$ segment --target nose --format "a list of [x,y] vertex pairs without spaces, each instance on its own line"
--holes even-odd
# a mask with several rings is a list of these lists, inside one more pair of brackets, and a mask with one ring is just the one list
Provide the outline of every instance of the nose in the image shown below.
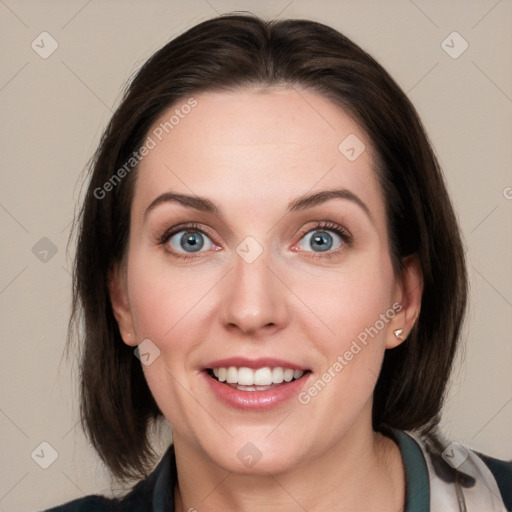
[[289,315],[286,288],[282,281],[276,276],[276,271],[271,267],[271,263],[265,252],[256,261],[249,263],[237,255],[234,256],[235,260],[234,267],[225,280],[219,316],[222,323],[226,328],[232,331],[238,330],[245,335],[249,335],[256,338],[276,332],[284,328],[289,320]]

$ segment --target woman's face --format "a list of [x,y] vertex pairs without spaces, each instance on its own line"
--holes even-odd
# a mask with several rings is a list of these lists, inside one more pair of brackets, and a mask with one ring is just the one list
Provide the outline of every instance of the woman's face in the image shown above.
[[153,146],[140,163],[131,213],[131,226],[126,264],[112,288],[113,306],[126,344],[140,343],[145,377],[160,409],[172,425],[177,448],[186,449],[232,472],[279,472],[337,449],[370,433],[372,396],[385,350],[399,343],[392,330],[405,327],[404,289],[392,270],[383,196],[367,136],[345,112],[317,93],[287,87],[264,90],[245,89],[235,92],[201,93],[174,106],[151,127],[147,147]]

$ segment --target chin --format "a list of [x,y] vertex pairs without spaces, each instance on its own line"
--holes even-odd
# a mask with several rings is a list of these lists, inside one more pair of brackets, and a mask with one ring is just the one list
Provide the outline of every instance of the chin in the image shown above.
[[288,442],[284,443],[280,441],[272,442],[264,438],[269,435],[266,428],[264,434],[239,436],[226,443],[216,443],[212,446],[204,446],[205,451],[214,464],[231,473],[243,475],[259,475],[263,476],[274,475],[287,472],[300,464],[301,452],[305,459],[304,446],[298,441],[294,444],[288,437]]

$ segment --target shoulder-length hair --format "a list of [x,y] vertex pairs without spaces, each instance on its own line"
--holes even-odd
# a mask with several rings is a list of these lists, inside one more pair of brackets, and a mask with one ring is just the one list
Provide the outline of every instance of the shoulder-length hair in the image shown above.
[[107,284],[111,270],[121,262],[127,248],[131,204],[137,172],[136,164],[113,184],[112,178],[143,144],[153,123],[172,105],[202,91],[233,90],[241,87],[283,85],[303,87],[318,92],[345,110],[367,133],[376,152],[375,169],[384,193],[392,259],[396,273],[400,271],[402,258],[417,253],[423,274],[423,292],[420,316],[407,340],[395,349],[386,351],[381,371],[374,391],[373,428],[377,431],[387,425],[398,429],[432,431],[437,424],[463,320],[467,295],[467,279],[460,233],[438,163],[417,113],[405,94],[385,70],[371,56],[342,34],[325,25],[305,20],[265,21],[254,16],[230,15],[214,18],[195,26],[161,48],[142,66],[125,91],[121,102],[108,125],[90,165],[90,183],[74,227],[78,236],[73,273],[73,298],[70,322],[70,341],[80,326],[81,412],[82,425],[92,444],[113,474],[122,479],[144,476],[155,458],[147,432],[153,421],[162,415],[146,383],[139,360],[122,340],[112,309]]

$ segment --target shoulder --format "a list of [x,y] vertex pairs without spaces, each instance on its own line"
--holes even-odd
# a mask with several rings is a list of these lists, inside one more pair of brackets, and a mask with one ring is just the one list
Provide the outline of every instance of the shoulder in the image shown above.
[[97,495],[86,496],[47,510],[44,512],[152,512],[156,504],[163,504],[166,509],[173,510],[173,493],[176,480],[176,471],[174,450],[171,445],[164,456],[150,475],[136,484],[123,498],[108,498]]
[[113,500],[100,496],[89,496],[71,501],[65,504],[45,510],[48,512],[89,512],[93,510],[96,512],[109,512],[117,510],[117,506]]
[[45,511],[46,512],[129,512],[135,511],[140,512],[149,512],[152,510],[153,496],[153,487],[149,478],[141,481],[135,486],[123,498],[107,498],[103,496],[93,495],[83,497]]
[[475,452],[483,461],[492,473],[496,481],[508,511],[512,511],[512,460],[508,461],[498,459],[476,452]]
[[446,500],[451,493],[456,499],[485,506],[479,510],[501,510],[512,511],[512,489],[510,485],[512,481],[512,461],[502,460],[485,455],[466,445],[453,441],[448,441],[438,432],[427,434],[423,434],[416,432],[407,432],[419,445],[423,453],[428,469],[431,487],[431,499],[435,503],[437,499]]

